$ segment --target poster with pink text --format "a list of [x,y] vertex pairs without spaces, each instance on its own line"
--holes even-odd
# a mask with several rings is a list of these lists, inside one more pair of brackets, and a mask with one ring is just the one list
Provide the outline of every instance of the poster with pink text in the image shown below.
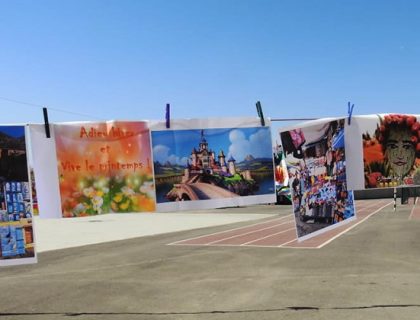
[[155,193],[151,153],[150,134],[147,122],[126,122],[108,121],[106,122],[90,122],[54,125],[61,204],[63,217],[75,217],[108,213],[133,212],[150,212],[155,211]]

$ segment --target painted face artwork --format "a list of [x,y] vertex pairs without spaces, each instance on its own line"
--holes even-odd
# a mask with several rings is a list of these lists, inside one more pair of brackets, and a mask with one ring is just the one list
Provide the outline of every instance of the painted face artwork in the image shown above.
[[387,159],[387,163],[393,174],[399,177],[403,177],[409,173],[415,161],[415,149],[411,141],[411,133],[407,130],[398,130],[398,128],[393,128],[390,132],[386,143],[385,150],[385,155]]

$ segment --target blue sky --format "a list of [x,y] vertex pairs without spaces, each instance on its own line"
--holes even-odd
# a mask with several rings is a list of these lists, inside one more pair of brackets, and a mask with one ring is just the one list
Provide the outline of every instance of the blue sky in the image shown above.
[[[354,114],[365,114],[390,112],[419,113],[420,93],[420,1],[336,0],[308,1],[292,0],[110,0],[14,1],[0,0],[0,97],[50,107],[49,117],[52,122],[83,120],[139,120],[164,118],[165,103],[171,103],[171,113],[173,118],[188,118],[256,116],[255,101],[261,100],[265,116],[275,118],[346,116],[348,100],[355,104]],[[41,108],[0,99],[1,123],[43,122]]]
[[[217,158],[221,149],[228,161],[231,155],[238,162],[243,161],[247,155],[251,155],[255,158],[271,158],[272,152],[270,137],[270,131],[266,128],[257,127],[253,128],[211,129],[203,129],[204,137],[208,144],[210,150],[214,151]],[[161,163],[168,161],[173,164],[186,165],[193,149],[199,150],[199,144],[201,140],[201,130],[173,130],[169,131],[152,131],[153,151],[153,155],[154,161],[158,161]]]

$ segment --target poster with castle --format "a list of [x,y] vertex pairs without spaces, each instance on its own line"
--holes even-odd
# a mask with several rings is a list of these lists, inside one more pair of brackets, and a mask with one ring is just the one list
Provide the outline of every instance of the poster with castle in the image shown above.
[[156,123],[151,125],[154,171],[156,187],[157,211],[175,211],[185,209],[201,209],[275,202],[274,175],[270,126],[262,127],[258,119],[238,119],[211,119],[205,120],[199,119],[179,120],[171,121],[171,129],[166,129],[164,123]]
[[31,189],[28,168],[25,127],[23,126],[0,126],[0,266],[34,263],[37,262],[33,229],[32,209],[31,200]]

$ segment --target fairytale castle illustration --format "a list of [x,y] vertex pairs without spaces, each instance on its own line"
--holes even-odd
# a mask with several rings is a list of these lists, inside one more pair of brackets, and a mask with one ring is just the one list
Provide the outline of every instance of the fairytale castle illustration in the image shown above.
[[[184,175],[181,181],[184,183],[189,181],[196,176],[206,173],[211,175],[216,174],[223,176],[232,176],[239,172],[236,166],[236,161],[231,155],[227,161],[222,149],[218,154],[217,159],[214,151],[209,148],[208,143],[204,136],[204,130],[201,130],[201,138],[199,144],[198,151],[195,146],[191,153],[189,161],[184,171]],[[245,179],[252,180],[249,169],[241,172]]]

